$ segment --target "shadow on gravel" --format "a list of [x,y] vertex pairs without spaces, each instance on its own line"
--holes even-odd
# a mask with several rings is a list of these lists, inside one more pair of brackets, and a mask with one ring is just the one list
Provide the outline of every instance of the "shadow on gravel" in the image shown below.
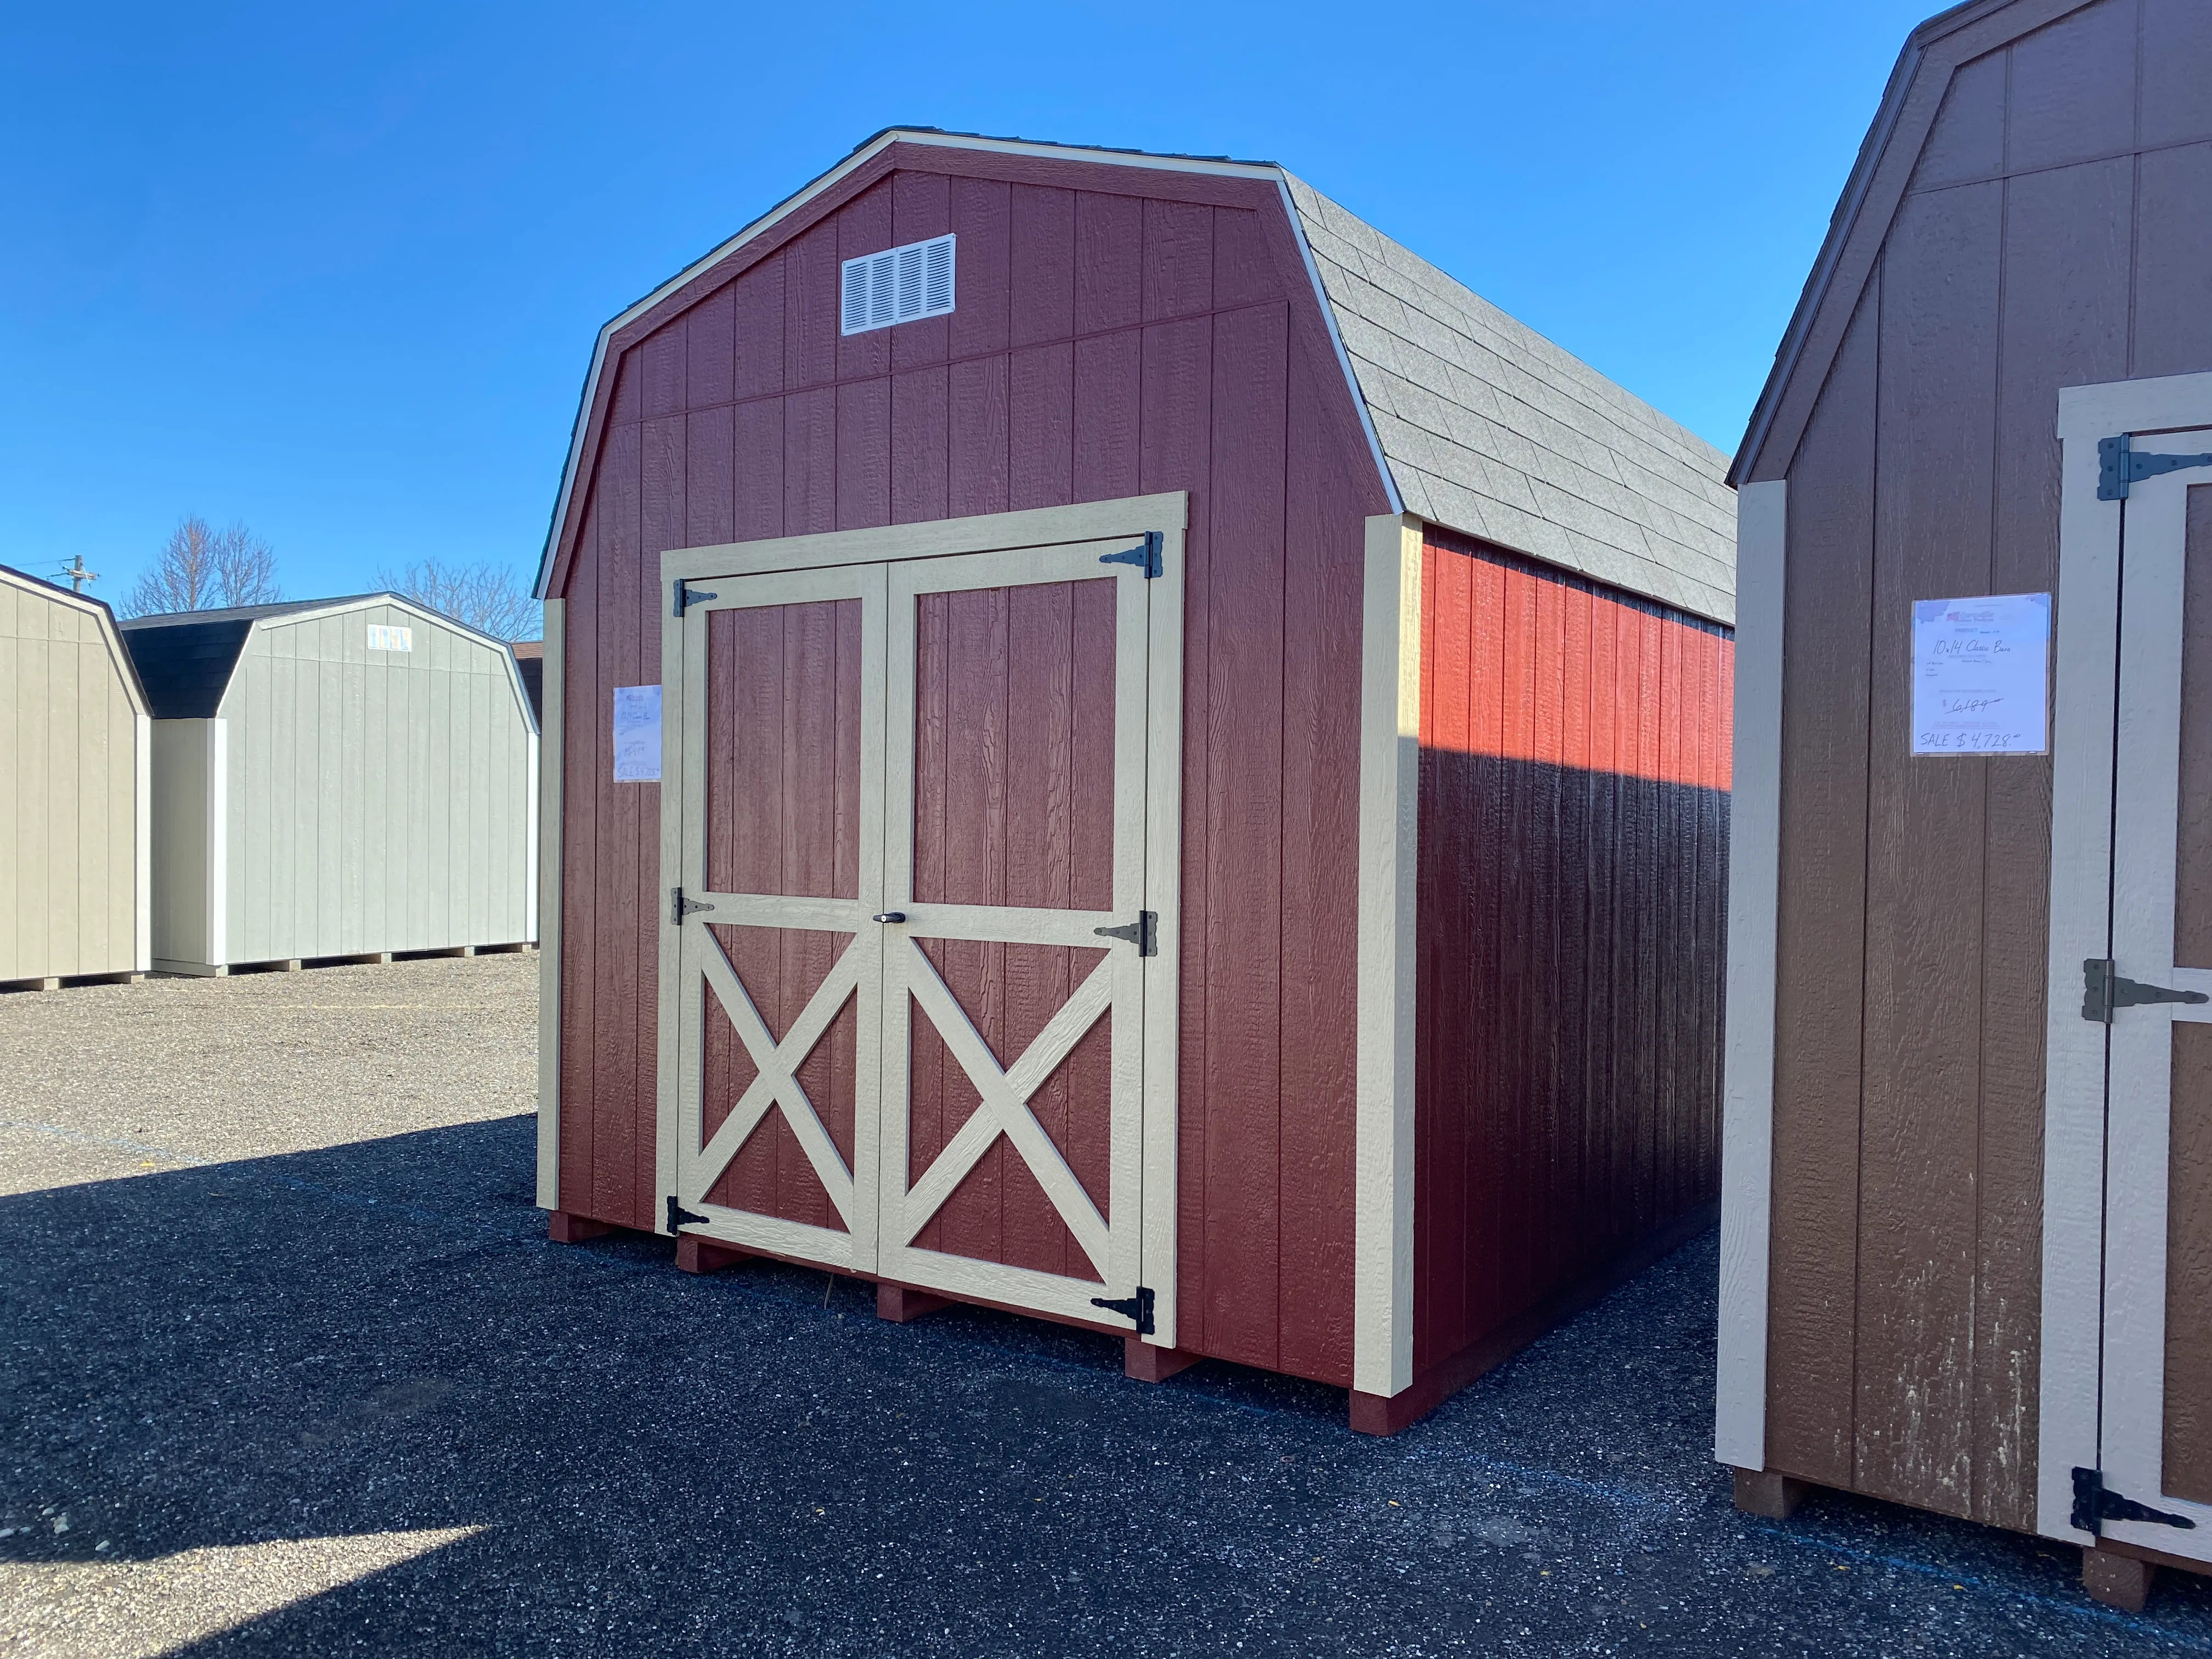
[[677,1273],[665,1243],[634,1237],[550,1246],[527,1187],[534,1125],[521,1117],[301,1154],[51,1190],[0,1200],[0,1562],[149,1560],[195,1547],[455,1527],[483,1531],[183,1649],[196,1655],[380,1653],[887,1655],[1599,1653],[2080,1655],[2212,1651],[2212,1593],[2168,1575],[2145,1619],[2112,1615],[2081,1596],[2070,1551],[1876,1504],[1819,1497],[1782,1528],[1737,1516],[1709,1453],[1713,1241],[1700,1239],[1393,1441],[1352,1437],[1340,1392],[1208,1363],[1157,1388],[1125,1382],[1115,1340],[973,1310],[880,1326],[866,1287],[794,1268],[750,1265],[702,1281]]

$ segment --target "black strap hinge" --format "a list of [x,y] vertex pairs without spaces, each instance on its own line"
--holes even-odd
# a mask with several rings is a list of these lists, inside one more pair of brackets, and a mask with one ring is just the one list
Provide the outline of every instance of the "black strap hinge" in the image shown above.
[[706,1215],[690,1211],[682,1206],[675,1194],[671,1193],[666,1199],[666,1231],[672,1235],[677,1234],[684,1224],[696,1224],[708,1223],[711,1218]]
[[690,589],[682,579],[678,579],[674,585],[672,598],[672,615],[679,620],[684,617],[688,607],[694,604],[717,599],[720,595],[714,592]]
[[2117,974],[2114,959],[2086,959],[2083,963],[2085,988],[2082,1018],[2096,1023],[2112,1024],[2117,1008],[2160,1003],[2203,1004],[2212,1000],[2206,993],[2159,987],[2123,978]]
[[2112,1492],[2105,1485],[2100,1469],[2075,1467],[2072,1471],[2075,1498],[2070,1520],[2075,1528],[2100,1537],[2106,1521],[2126,1521],[2166,1525],[2182,1529],[2195,1529],[2196,1522],[2188,1516],[2161,1511]]
[[2145,453],[2134,451],[2130,435],[2124,434],[2099,441],[2100,473],[2098,500],[2126,500],[2132,483],[2177,470],[2212,465],[2212,453],[2191,454],[2174,453]]
[[1154,1314],[1155,1291],[1150,1287],[1139,1286],[1133,1297],[1119,1299],[1097,1297],[1091,1298],[1091,1304],[1133,1322],[1136,1334],[1149,1335],[1155,1333]]
[[1146,532],[1144,542],[1140,546],[1100,556],[1100,562],[1128,564],[1141,568],[1146,579],[1157,579],[1164,575],[1164,532]]
[[1140,911],[1138,921],[1117,927],[1102,927],[1094,928],[1094,934],[1102,937],[1137,944],[1140,956],[1148,957],[1158,955],[1157,928],[1157,912]]
[[685,896],[682,888],[678,886],[671,890],[671,917],[672,925],[681,926],[687,915],[702,912],[711,912],[714,907],[709,904],[689,899]]

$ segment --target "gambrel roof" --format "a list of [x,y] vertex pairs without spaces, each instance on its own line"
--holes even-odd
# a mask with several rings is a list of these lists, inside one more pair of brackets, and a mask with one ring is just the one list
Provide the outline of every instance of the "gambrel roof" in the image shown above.
[[607,324],[596,345],[537,586],[545,597],[564,538],[574,536],[578,491],[613,337],[793,216],[894,144],[1006,153],[1057,161],[1244,178],[1273,184],[1293,227],[1393,509],[1713,620],[1734,622],[1735,504],[1724,482],[1726,455],[1273,163],[1149,154],[895,127],[874,136],[843,161]]

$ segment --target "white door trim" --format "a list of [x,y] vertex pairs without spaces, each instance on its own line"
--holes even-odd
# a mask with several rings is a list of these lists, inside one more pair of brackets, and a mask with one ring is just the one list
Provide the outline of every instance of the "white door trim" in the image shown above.
[[2042,1285],[2039,1393],[2038,1530],[2045,1535],[2085,1544],[2090,1535],[2071,1526],[2073,1468],[2097,1467],[2104,1263],[2106,1027],[2082,1018],[2082,961],[2110,955],[2112,783],[2121,503],[2097,500],[2099,440],[2123,433],[2143,433],[2212,423],[2212,373],[2061,389],[2058,424],[2062,451],[2059,588],[2056,601],[2052,724],[2053,797],[2046,1037]]

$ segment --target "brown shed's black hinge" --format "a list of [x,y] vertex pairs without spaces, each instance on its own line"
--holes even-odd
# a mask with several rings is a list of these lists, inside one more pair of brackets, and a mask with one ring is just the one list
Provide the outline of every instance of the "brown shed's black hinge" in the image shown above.
[[687,899],[681,886],[671,889],[671,917],[672,924],[680,927],[687,915],[702,912],[711,912],[714,907],[710,904]]
[[719,595],[714,592],[690,589],[684,580],[678,579],[674,585],[672,598],[672,616],[680,620],[690,605],[717,599]]
[[2113,958],[2084,960],[2085,994],[2081,1017],[2094,1023],[2112,1024],[2117,1008],[2161,1003],[2203,1004],[2212,1000],[2206,993],[2153,986],[2118,976]]
[[706,1215],[690,1211],[681,1206],[676,1194],[671,1193],[666,1199],[666,1231],[671,1236],[678,1233],[682,1226],[688,1224],[704,1224],[712,1219]]
[[1101,556],[1099,562],[1105,563],[1124,563],[1139,567],[1147,579],[1157,579],[1164,575],[1164,532],[1146,532],[1142,545],[1115,553]]
[[1091,1297],[1091,1304],[1133,1322],[1136,1334],[1147,1335],[1155,1334],[1154,1311],[1155,1292],[1152,1287],[1139,1286],[1131,1297],[1117,1299]]
[[2070,1521],[2075,1528],[2100,1536],[2105,1521],[2127,1521],[2166,1525],[2182,1529],[2195,1529],[2196,1522],[2187,1516],[2159,1510],[2112,1492],[2104,1485],[2101,1469],[2076,1467],[2072,1470],[2075,1499]]
[[2126,500],[2132,483],[2172,471],[2212,465],[2212,453],[2191,454],[2176,453],[2144,453],[2133,451],[2130,436],[2124,434],[2099,441],[2100,473],[2098,500]]

